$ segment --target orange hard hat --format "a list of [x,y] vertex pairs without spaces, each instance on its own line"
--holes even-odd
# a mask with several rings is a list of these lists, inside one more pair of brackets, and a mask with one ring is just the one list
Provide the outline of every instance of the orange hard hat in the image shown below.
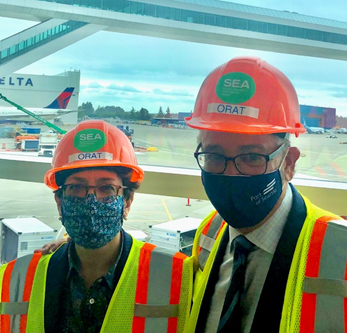
[[144,177],[144,172],[138,165],[133,147],[130,141],[122,131],[102,120],[88,120],[80,123],[74,128],[65,134],[57,146],[52,162],[52,168],[45,174],[44,181],[47,186],[54,190],[59,188],[56,182],[56,174],[61,171],[81,168],[96,167],[110,167],[119,166],[126,167],[132,170],[132,174],[130,180],[132,182],[141,182]]
[[194,112],[189,118],[185,118],[187,125],[197,129],[249,134],[293,133],[297,136],[305,132],[305,128],[300,122],[300,110],[297,95],[293,86],[287,77],[279,70],[257,57],[236,57],[212,71],[204,81],[200,89],[195,103]]

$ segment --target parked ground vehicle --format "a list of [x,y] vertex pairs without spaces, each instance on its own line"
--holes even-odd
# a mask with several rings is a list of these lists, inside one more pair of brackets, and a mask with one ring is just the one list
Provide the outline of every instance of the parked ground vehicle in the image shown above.
[[134,130],[129,128],[129,126],[117,125],[116,127],[122,131],[129,139],[133,146],[134,146],[133,138]]
[[39,151],[38,156],[52,157],[58,143],[58,134],[52,131],[48,131],[50,132],[41,133],[39,140],[40,141],[39,146]]
[[0,248],[0,264],[5,263],[28,254],[32,254],[34,250],[39,248],[45,244],[54,240],[57,239],[57,231],[49,227],[35,217],[23,216],[19,216],[16,218],[4,219],[0,219],[0,233],[2,241]]
[[25,139],[21,141],[21,149],[24,151],[38,151],[39,149],[39,140],[35,139]]
[[201,222],[201,219],[188,217],[183,218],[167,222],[151,226],[149,242],[156,245],[167,249],[173,253],[179,251],[187,255],[191,255],[194,237],[197,229]]

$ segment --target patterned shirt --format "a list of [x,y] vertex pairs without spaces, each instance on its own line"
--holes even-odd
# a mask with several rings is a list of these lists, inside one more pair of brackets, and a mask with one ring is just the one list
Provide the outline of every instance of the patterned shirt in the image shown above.
[[106,274],[97,279],[89,289],[85,285],[83,278],[80,275],[81,263],[76,251],[74,242],[69,248],[68,254],[69,270],[67,275],[68,293],[66,296],[67,303],[65,323],[63,333],[93,333],[100,332],[106,312],[116,286],[116,282],[114,278],[115,272],[118,262],[122,255],[124,240],[124,235],[122,231],[121,244],[121,249],[115,263],[111,266]]

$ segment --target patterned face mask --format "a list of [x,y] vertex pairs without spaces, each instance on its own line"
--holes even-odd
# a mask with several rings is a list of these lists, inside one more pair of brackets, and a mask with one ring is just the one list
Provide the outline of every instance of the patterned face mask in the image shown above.
[[88,194],[85,198],[77,197],[63,197],[61,202],[62,222],[65,227],[68,234],[75,243],[83,248],[92,249],[101,248],[115,238],[121,229],[123,222],[124,200],[124,196],[111,196],[98,200],[94,194]]

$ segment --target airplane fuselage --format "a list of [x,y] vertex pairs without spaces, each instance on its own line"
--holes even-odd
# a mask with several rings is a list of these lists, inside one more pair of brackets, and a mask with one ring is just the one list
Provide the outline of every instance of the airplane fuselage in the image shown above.
[[[0,107],[0,120],[9,120],[24,121],[28,121],[30,120],[35,121],[34,118],[23,112],[12,107]],[[51,120],[59,116],[70,113],[71,111],[72,110],[63,109],[59,109],[37,108],[25,108],[29,111],[37,115],[46,120]]]
[[[62,116],[71,112],[77,112],[77,110],[70,110],[66,109],[71,97],[75,87],[68,87],[48,105],[42,108],[22,108],[45,120],[51,120],[58,116]],[[13,107],[0,106],[0,122],[4,123],[8,121],[11,122],[22,122],[31,122],[39,120],[41,119],[37,119],[32,115],[20,110],[13,106]],[[11,101],[4,98],[6,102],[8,102],[13,105]]]
[[326,131],[322,128],[320,127],[309,127],[309,129],[313,132],[311,133],[318,134],[322,134]]

